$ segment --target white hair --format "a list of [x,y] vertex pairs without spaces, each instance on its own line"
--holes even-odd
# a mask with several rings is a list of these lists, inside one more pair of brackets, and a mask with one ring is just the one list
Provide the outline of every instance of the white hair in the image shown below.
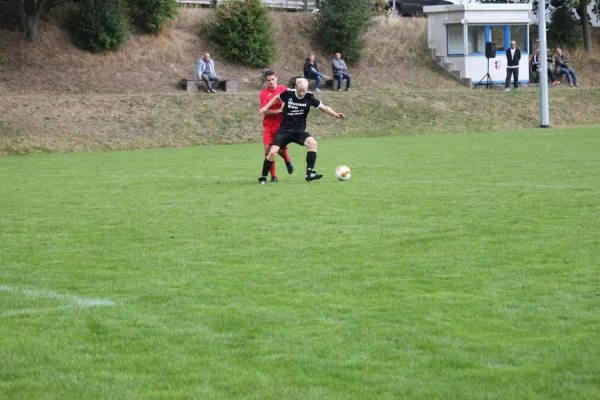
[[306,90],[308,89],[308,80],[304,78],[297,78],[296,81],[296,89],[300,89],[302,88]]

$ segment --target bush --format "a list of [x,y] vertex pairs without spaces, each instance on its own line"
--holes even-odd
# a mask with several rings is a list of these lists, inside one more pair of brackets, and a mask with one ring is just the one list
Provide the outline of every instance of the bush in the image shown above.
[[66,6],[71,3],[71,0],[48,0],[46,4],[46,9],[48,10],[62,8]]
[[123,0],[86,0],[80,10],[78,18],[78,24],[76,32],[76,40],[79,46],[85,49],[95,52],[103,51],[120,48],[129,38],[129,20],[125,11],[125,5]]
[[553,12],[551,21],[548,25],[547,40],[552,47],[562,47],[568,49],[577,49],[582,43],[582,30],[581,23],[573,18],[570,7],[567,5],[556,8]]
[[151,33],[158,33],[171,21],[178,15],[178,5],[176,0],[130,0],[131,13],[136,24]]
[[328,53],[342,52],[344,60],[353,61],[360,59],[362,49],[364,45],[363,37],[372,21],[373,13],[372,5],[370,0],[322,0],[317,18],[316,31],[321,47]]
[[244,64],[255,67],[264,67],[269,65],[273,62],[276,52],[276,43],[273,31],[272,23],[269,17],[269,10],[261,4],[260,0],[226,0],[217,7],[214,21],[204,24],[202,29],[208,40],[216,45],[221,56],[231,62]]

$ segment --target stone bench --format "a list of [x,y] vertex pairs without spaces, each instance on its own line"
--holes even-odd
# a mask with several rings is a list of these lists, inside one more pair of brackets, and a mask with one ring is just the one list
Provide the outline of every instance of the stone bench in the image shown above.
[[[204,90],[204,83],[201,79],[193,78],[187,79],[182,79],[179,84],[180,87],[184,89],[189,93],[199,93],[200,89]],[[222,90],[229,93],[237,93],[237,80],[233,78],[222,77],[216,90]]]

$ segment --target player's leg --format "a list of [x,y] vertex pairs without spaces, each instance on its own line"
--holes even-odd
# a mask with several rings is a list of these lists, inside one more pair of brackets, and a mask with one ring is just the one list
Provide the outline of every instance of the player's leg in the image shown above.
[[282,148],[286,147],[290,140],[291,136],[289,132],[279,130],[276,134],[271,147],[268,154],[263,163],[261,177],[257,179],[259,184],[265,184],[267,176],[274,160],[275,156],[279,151]]
[[306,157],[307,167],[305,179],[307,181],[317,180],[323,177],[322,175],[316,173],[315,167],[317,156],[317,142],[310,134],[306,133],[307,136],[304,142],[304,145],[307,149],[307,155]]
[[288,148],[287,146],[279,150],[279,154],[285,161],[288,173],[291,174],[294,172],[294,168],[288,153]]
[[[267,157],[273,143],[275,134],[277,130],[270,126],[266,125],[264,128],[263,137],[263,141],[265,153],[265,157]],[[275,165],[274,159],[270,169],[271,179],[272,182],[278,182]]]
[[[275,160],[273,160],[270,170],[271,178],[271,182],[278,182],[275,165]],[[268,156],[271,146],[272,145],[265,145],[265,158]]]

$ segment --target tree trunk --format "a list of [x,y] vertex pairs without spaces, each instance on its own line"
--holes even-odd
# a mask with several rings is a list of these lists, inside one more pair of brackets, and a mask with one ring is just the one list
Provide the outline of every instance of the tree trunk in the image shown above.
[[37,43],[39,40],[39,32],[38,27],[39,21],[44,9],[47,0],[38,0],[37,2],[34,0],[14,0],[18,10],[22,29],[24,37],[32,43]]
[[39,35],[38,26],[39,18],[36,18],[29,16],[28,17],[27,26],[28,24],[27,32],[27,36],[28,40],[32,43],[36,43],[39,42]]
[[582,25],[583,36],[584,48],[586,53],[591,53],[592,51],[591,29],[590,28],[588,12],[588,0],[580,0],[580,9]]

